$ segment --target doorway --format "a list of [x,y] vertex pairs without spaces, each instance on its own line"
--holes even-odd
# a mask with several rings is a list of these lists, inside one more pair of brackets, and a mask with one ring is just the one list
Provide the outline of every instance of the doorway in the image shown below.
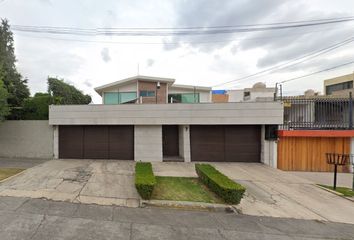
[[179,130],[178,125],[163,125],[162,127],[163,153],[163,157],[179,157]]

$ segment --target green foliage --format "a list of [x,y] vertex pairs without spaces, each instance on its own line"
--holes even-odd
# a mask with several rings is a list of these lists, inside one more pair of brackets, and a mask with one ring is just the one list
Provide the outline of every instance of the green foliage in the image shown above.
[[153,199],[163,200],[182,201],[202,202],[213,203],[223,203],[223,201],[212,192],[205,186],[201,182],[198,178],[180,177],[166,177],[156,176],[157,183],[152,194]]
[[138,192],[143,199],[150,199],[154,188],[156,184],[156,179],[153,173],[152,167],[151,163],[147,163],[138,162],[135,166],[135,185]]
[[87,104],[91,103],[92,99],[89,95],[84,95],[81,91],[77,89],[72,85],[65,83],[63,79],[54,78],[52,77],[48,77],[48,92],[55,98],[59,100],[60,104],[64,105],[77,104]]
[[202,182],[207,186],[227,203],[235,204],[239,204],[241,200],[246,189],[241,185],[233,181],[214,168],[214,167],[208,164],[196,164],[195,167],[197,174]]
[[36,93],[34,97],[29,98],[25,100],[24,105],[22,110],[22,114],[21,119],[26,120],[48,120],[49,106],[52,102],[52,98],[49,94],[45,93]]
[[0,78],[0,121],[3,121],[8,114],[9,114],[9,110],[7,101],[8,95],[6,88],[5,88],[2,80]]
[[16,58],[14,52],[14,44],[13,35],[10,29],[8,21],[2,18],[0,25],[0,76],[8,93],[8,103],[10,108],[15,108],[22,107],[24,102],[30,95],[29,89],[27,85],[27,79],[24,79],[18,72],[16,68]]

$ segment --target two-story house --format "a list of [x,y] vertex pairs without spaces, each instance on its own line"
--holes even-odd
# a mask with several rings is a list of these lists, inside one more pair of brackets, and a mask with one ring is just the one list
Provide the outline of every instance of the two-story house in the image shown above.
[[174,84],[175,79],[143,76],[136,76],[95,88],[102,98],[102,104],[93,105],[51,105],[49,112],[49,124],[54,127],[54,158],[100,159],[113,159],[143,161],[163,161],[176,160],[188,162],[192,161],[237,162],[264,162],[272,164],[276,161],[276,143],[265,138],[265,125],[281,124],[283,120],[283,108],[281,102],[211,103],[211,88],[181,85]]

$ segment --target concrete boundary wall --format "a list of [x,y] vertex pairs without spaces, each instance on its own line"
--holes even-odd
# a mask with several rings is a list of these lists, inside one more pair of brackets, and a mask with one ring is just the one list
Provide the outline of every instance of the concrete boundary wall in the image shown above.
[[53,158],[53,127],[49,125],[49,122],[45,120],[14,120],[10,121],[0,122],[0,157],[15,158]]

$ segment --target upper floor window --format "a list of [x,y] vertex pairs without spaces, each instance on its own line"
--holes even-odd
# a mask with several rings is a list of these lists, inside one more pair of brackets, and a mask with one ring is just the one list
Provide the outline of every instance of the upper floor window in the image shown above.
[[104,95],[104,104],[118,104],[127,103],[131,101],[134,101],[137,97],[137,93],[135,92],[105,92]]
[[326,86],[326,94],[329,95],[336,91],[345,90],[345,89],[349,89],[353,88],[353,81],[348,81],[346,82],[341,83],[330,85],[331,86]]
[[177,94],[170,94],[168,95],[168,99],[170,103],[199,103],[200,101],[200,94],[198,93],[183,93],[179,94],[179,93]]
[[155,91],[148,91],[142,90],[144,91],[140,91],[140,96],[143,97],[155,97]]

